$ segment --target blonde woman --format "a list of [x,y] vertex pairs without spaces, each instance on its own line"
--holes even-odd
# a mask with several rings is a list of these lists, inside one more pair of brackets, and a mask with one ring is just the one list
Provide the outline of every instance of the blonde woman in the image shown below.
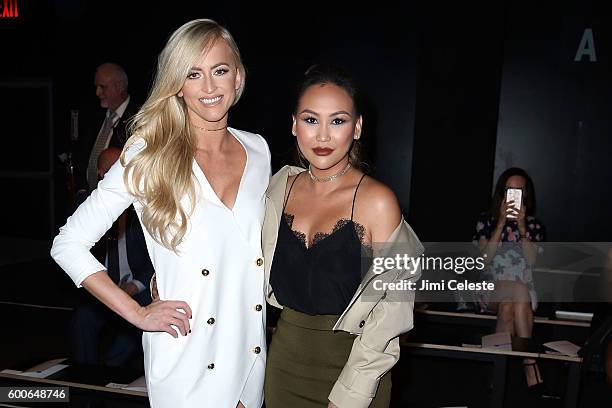
[[[68,220],[54,241],[51,255],[78,286],[82,286],[129,322],[144,330],[143,342],[149,399],[152,407],[260,407],[262,403],[265,356],[264,262],[261,249],[261,229],[264,216],[265,192],[270,176],[270,155],[266,142],[261,136],[228,127],[228,111],[239,99],[244,89],[245,73],[236,44],[228,31],[213,21],[201,19],[188,22],[173,33],[159,57],[155,81],[148,99],[134,119],[133,134],[122,153],[121,162],[114,165],[92,194]],[[89,252],[90,247],[103,236],[123,210],[133,203],[144,229],[147,247],[155,269],[160,300],[142,308],[111,281],[102,265]]]

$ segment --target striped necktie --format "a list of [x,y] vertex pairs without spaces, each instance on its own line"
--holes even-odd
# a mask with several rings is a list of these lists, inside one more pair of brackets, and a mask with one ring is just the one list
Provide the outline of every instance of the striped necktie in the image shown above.
[[116,112],[109,110],[109,113],[106,117],[92,149],[89,160],[87,171],[87,179],[90,189],[92,190],[96,188],[98,181],[97,161],[100,154],[108,145],[115,121],[118,116]]

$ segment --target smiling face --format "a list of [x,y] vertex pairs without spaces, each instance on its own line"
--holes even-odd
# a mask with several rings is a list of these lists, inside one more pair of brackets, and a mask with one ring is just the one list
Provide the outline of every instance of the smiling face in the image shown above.
[[293,119],[293,132],[297,139],[299,149],[314,169],[322,171],[329,170],[333,172],[346,166],[353,139],[359,139],[361,132],[362,118],[356,114],[353,100],[346,90],[334,84],[326,83],[312,85],[303,92]]
[[183,98],[186,105],[190,122],[197,127],[212,129],[227,125],[227,114],[236,97],[236,90],[241,86],[241,76],[236,64],[234,56],[229,46],[222,40],[217,40],[211,47],[203,52],[198,60],[190,70],[178,96]]

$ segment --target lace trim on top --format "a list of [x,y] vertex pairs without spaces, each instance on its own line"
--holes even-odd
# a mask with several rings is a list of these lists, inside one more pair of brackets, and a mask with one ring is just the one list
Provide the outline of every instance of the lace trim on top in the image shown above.
[[[306,234],[302,232],[293,229],[293,223],[295,215],[287,213],[283,213],[284,218],[291,231],[296,237],[306,248],[310,248],[339,230],[352,221],[347,218],[342,218],[337,221],[330,233],[316,232],[313,237],[312,242],[311,241],[307,247]],[[363,225],[353,221],[355,231],[362,246],[370,250],[371,245],[364,243],[365,232],[365,228]]]

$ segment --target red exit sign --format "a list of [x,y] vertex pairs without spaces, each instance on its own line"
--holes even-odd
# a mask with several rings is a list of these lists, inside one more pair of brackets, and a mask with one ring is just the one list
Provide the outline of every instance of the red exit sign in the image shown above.
[[17,18],[19,15],[18,0],[0,0],[0,18]]

